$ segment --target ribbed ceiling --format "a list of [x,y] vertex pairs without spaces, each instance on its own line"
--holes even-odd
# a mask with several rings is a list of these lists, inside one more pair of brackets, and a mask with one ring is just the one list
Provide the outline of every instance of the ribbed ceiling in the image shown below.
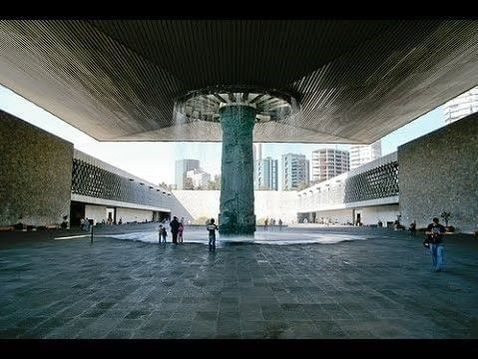
[[281,91],[292,94],[300,101],[301,111],[287,120],[257,124],[253,140],[263,142],[343,143],[371,143],[457,95],[478,84],[478,21],[386,21],[216,20],[49,20],[1,20],[0,25],[0,83],[97,139],[113,141],[221,141],[220,124],[196,122],[178,125],[173,114],[174,100],[193,90],[219,85],[247,86]]

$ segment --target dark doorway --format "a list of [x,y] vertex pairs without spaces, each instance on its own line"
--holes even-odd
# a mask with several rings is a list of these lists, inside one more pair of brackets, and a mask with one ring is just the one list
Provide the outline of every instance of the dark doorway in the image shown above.
[[79,226],[80,224],[80,220],[85,217],[85,203],[76,202],[72,201],[71,203],[70,212],[70,226]]
[[357,213],[356,218],[356,224],[359,225],[361,224],[361,213]]
[[116,207],[112,208],[107,208],[107,216],[106,220],[107,224],[116,224]]

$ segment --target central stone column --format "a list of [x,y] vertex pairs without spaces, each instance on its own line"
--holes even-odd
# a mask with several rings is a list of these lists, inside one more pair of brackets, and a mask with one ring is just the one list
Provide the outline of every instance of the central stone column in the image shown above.
[[223,133],[221,176],[221,185],[219,227],[220,235],[253,235],[255,231],[254,198],[253,175],[253,128],[255,123],[256,111],[252,106],[237,104],[231,104],[219,108],[220,121]]
[[267,89],[250,88],[246,86],[216,85],[207,88],[197,89],[186,94],[176,100],[174,113],[178,116],[176,120],[180,123],[187,123],[207,121],[217,123],[219,118],[223,133],[221,190],[220,203],[219,226],[220,233],[225,236],[240,235],[254,236],[255,228],[253,175],[253,129],[255,123],[264,124],[271,121],[281,121],[296,113],[300,108],[294,97],[289,94]]

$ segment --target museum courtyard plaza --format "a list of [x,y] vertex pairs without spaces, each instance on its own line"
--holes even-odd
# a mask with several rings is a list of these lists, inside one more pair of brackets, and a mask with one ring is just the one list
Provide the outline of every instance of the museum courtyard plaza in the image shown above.
[[[331,339],[370,338],[478,338],[478,265],[476,261],[478,241],[469,236],[456,234],[445,238],[446,271],[439,273],[431,273],[431,257],[422,245],[422,236],[410,237],[407,233],[378,228],[284,228],[281,233],[258,230],[255,236],[271,240],[252,244],[228,244],[220,241],[215,252],[208,252],[204,227],[186,228],[184,245],[150,243],[125,239],[142,237],[154,240],[157,226],[153,223],[98,229],[92,244],[88,236],[60,239],[76,232],[44,232],[1,234],[0,259],[0,338],[76,338],[237,339],[241,338],[260,339],[304,338]],[[321,237],[324,243],[300,243],[305,236],[310,240]],[[204,241],[188,242],[188,238],[204,238]],[[333,243],[338,238],[347,240]],[[281,243],[281,237],[290,239]]]

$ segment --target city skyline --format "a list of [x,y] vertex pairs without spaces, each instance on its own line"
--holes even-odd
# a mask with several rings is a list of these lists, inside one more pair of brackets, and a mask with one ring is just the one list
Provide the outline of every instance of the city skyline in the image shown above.
[[[198,159],[202,164],[202,168],[213,176],[220,175],[222,143],[202,142],[99,142],[41,108],[23,98],[7,88],[0,86],[0,109],[18,117],[25,121],[62,138],[74,144],[75,148],[153,183],[175,184],[175,161],[183,158]],[[382,156],[395,151],[398,146],[444,126],[442,105],[381,139],[382,145]],[[300,144],[262,143],[262,158],[269,157],[279,159],[286,153],[304,154],[310,162],[314,150],[326,148],[348,149],[349,145],[337,144]],[[279,182],[280,189],[283,183]]]

